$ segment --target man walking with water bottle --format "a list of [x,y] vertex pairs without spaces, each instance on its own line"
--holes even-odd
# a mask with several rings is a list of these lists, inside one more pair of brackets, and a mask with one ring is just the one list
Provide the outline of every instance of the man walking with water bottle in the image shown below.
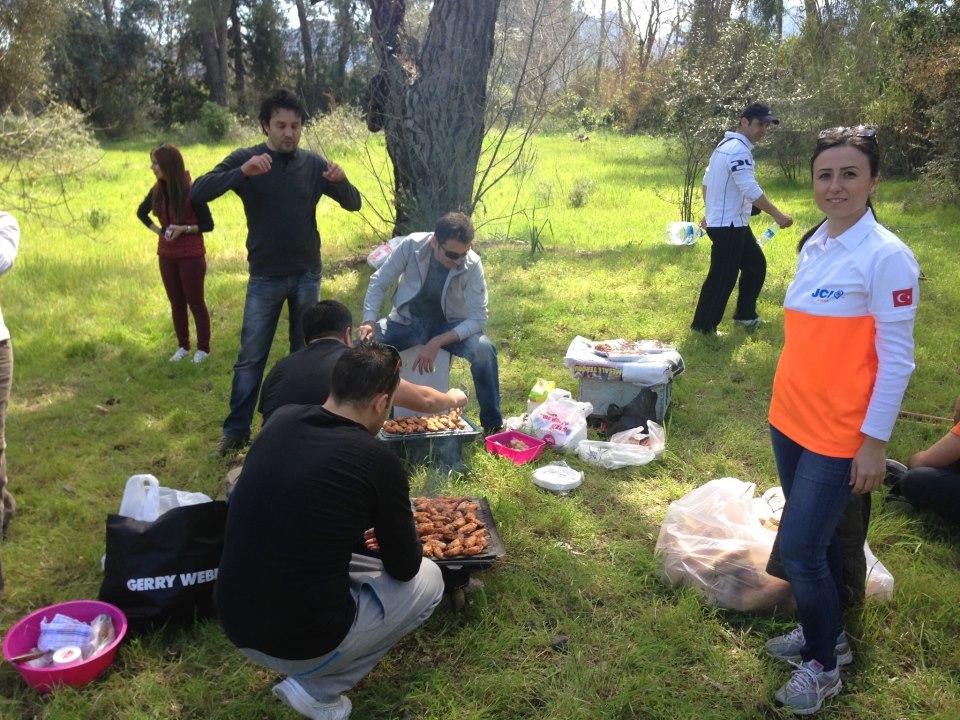
[[752,209],[769,213],[781,229],[793,224],[793,218],[780,211],[766,196],[756,181],[752,149],[754,144],[764,137],[770,125],[780,123],[766,104],[752,103],[742,111],[736,130],[727,132],[712,154],[704,175],[703,190],[706,217],[701,222],[712,242],[710,268],[701,290],[691,329],[707,335],[718,335],[717,327],[723,316],[727,302],[739,277],[739,289],[734,321],[749,331],[755,330],[761,323],[756,310],[756,302],[765,279],[766,259],[749,225]]

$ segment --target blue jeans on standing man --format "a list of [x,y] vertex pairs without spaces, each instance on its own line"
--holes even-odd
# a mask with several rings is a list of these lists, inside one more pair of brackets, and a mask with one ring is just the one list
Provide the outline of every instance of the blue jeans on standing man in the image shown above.
[[320,271],[308,271],[298,275],[278,276],[251,275],[248,282],[242,324],[239,355],[235,364],[230,401],[230,411],[223,424],[223,435],[233,438],[248,438],[266,364],[274,338],[280,313],[285,302],[288,307],[290,353],[305,346],[302,324],[302,317],[305,310],[319,300]]
[[[500,398],[497,353],[492,341],[485,335],[475,334],[460,341],[444,346],[445,350],[456,356],[466,359],[470,364],[475,390],[480,409],[480,423],[486,431],[498,430],[503,424],[500,408]],[[381,339],[384,343],[392,345],[401,351],[420,344],[426,344],[429,340],[454,328],[460,323],[443,321],[431,322],[415,317],[408,326],[388,319],[386,330]]]
[[818,454],[804,448],[771,425],[772,447],[786,502],[779,529],[781,556],[785,572],[792,586],[806,643],[802,656],[803,662],[814,658],[828,671],[836,667],[835,644],[842,627],[840,600],[842,577],[842,548],[836,534],[836,528],[851,497],[850,475],[852,458],[837,458]]

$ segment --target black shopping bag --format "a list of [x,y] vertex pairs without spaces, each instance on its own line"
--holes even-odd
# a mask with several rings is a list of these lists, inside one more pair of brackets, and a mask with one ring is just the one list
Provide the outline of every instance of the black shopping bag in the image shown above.
[[103,582],[99,594],[99,599],[114,604],[124,611],[132,625],[182,620],[214,613],[213,588],[222,551],[227,509],[226,502],[213,501],[171,509],[163,514],[154,522],[145,522],[114,514],[108,515],[106,523],[106,552]]

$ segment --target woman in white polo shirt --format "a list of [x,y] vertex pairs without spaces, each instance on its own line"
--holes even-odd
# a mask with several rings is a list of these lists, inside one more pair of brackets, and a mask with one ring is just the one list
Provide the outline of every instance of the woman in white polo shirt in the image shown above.
[[785,340],[775,376],[769,415],[774,455],[787,501],[779,531],[783,564],[797,602],[800,625],[793,632],[767,642],[768,653],[794,662],[796,668],[790,680],[775,693],[776,701],[802,714],[812,714],[841,688],[838,666],[853,660],[842,626],[840,606],[841,549],[834,530],[852,495],[870,493],[881,484],[885,470],[885,451],[913,366],[913,327],[919,295],[919,267],[910,249],[877,221],[869,198],[879,182],[879,150],[874,128],[859,126],[821,131],[811,163],[814,199],[826,218],[801,239],[797,271],[785,297]]

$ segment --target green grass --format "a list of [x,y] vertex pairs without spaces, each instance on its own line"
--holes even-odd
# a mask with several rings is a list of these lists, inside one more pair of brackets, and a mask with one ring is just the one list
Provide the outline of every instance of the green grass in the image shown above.
[[[714,610],[690,591],[669,589],[658,580],[654,544],[667,504],[712,478],[732,475],[766,488],[777,482],[764,422],[771,381],[782,338],[782,296],[792,275],[799,232],[819,219],[808,189],[762,176],[767,193],[798,221],[766,247],[770,267],[759,310],[770,323],[752,337],[733,327],[719,342],[690,337],[687,328],[708,261],[709,243],[679,249],[661,243],[679,176],[668,151],[657,140],[597,134],[584,144],[561,135],[537,138],[537,166],[520,188],[514,175],[487,198],[476,219],[490,290],[490,334],[499,346],[505,414],[521,413],[530,386],[541,375],[575,391],[561,358],[573,335],[659,338],[679,344],[689,369],[675,384],[667,451],[660,462],[608,473],[565,458],[586,471],[586,483],[570,497],[554,497],[532,486],[529,471],[474,449],[466,476],[443,480],[441,490],[489,497],[508,551],[460,616],[442,608],[351,693],[357,718],[506,719],[777,718],[769,698],[788,673],[761,653],[765,638],[788,627],[787,621]],[[18,265],[0,281],[0,302],[15,339],[16,371],[8,424],[9,470],[21,510],[2,549],[8,588],[0,612],[0,630],[37,606],[98,593],[105,514],[116,510],[128,475],[153,472],[168,486],[216,493],[227,466],[213,454],[227,406],[245,288],[244,223],[239,202],[230,195],[212,204],[217,230],[208,237],[208,299],[213,325],[213,355],[203,367],[166,362],[176,346],[155,259],[155,242],[133,215],[149,184],[148,143],[111,145],[84,184],[72,190],[73,224],[25,220]],[[854,664],[843,693],[820,714],[825,718],[956,718],[960,707],[960,560],[957,534],[928,518],[895,514],[876,502],[870,544],[897,580],[894,602],[866,605]],[[88,688],[41,697],[26,689],[10,666],[0,668],[0,718],[293,718],[268,692],[277,677],[246,662],[210,621],[185,630],[160,631],[126,642],[112,672]],[[932,208],[918,202],[916,183],[892,180],[881,185],[877,205],[881,220],[911,245],[926,273],[917,327],[917,366],[903,407],[924,413],[947,414],[957,391],[959,289],[955,280],[957,208]],[[341,299],[358,312],[370,270],[344,261],[367,251],[383,227],[369,211],[365,221],[324,201],[318,212],[326,266],[322,295]],[[941,435],[943,428],[901,421],[891,443],[891,455],[902,458]],[[526,209],[553,199],[536,213],[537,226],[549,219],[545,254],[529,258],[529,221],[502,219],[511,207]],[[359,152],[343,154],[334,155],[369,200],[381,197]],[[198,176],[233,148],[186,146],[187,166]],[[592,188],[578,208],[568,199],[577,185]],[[282,318],[272,361],[286,352]],[[468,369],[458,361],[453,381],[470,384]],[[570,637],[565,654],[551,648],[556,634]],[[412,478],[416,486],[429,481],[422,470]]]

